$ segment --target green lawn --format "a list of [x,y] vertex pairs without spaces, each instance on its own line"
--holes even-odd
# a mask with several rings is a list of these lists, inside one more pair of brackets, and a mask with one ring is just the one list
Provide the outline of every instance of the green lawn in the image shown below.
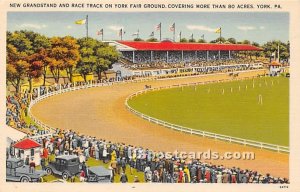
[[[150,116],[172,123],[195,129],[201,130],[253,140],[287,146],[289,145],[289,79],[284,77],[263,77],[252,80],[246,80],[223,83],[218,83],[180,88],[175,88],[158,91],[150,92],[134,98],[128,102],[130,106],[139,111]],[[262,104],[258,104],[260,94],[262,99]]]

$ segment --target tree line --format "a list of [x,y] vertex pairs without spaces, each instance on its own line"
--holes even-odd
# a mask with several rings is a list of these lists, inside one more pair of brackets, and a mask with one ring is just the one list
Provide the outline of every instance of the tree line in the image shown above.
[[92,38],[81,38],[77,39],[71,36],[59,37],[52,37],[50,38],[32,31],[20,30],[22,31],[7,32],[7,45],[6,62],[7,83],[9,82],[15,88],[16,92],[20,92],[20,86],[23,81],[27,80],[29,84],[29,90],[32,89],[32,80],[43,77],[43,85],[45,85],[47,76],[47,71],[51,73],[55,82],[58,83],[62,73],[64,71],[70,82],[73,82],[73,73],[79,73],[86,82],[88,74],[96,74],[100,80],[102,78],[101,74],[110,68],[119,58],[119,54],[115,48],[107,44]]

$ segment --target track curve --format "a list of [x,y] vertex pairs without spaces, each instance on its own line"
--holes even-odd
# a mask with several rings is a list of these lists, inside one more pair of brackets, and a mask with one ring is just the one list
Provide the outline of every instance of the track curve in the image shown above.
[[[182,133],[171,130],[147,121],[136,116],[127,110],[124,104],[126,97],[135,92],[143,89],[145,84],[149,84],[153,87],[165,86],[169,85],[187,83],[225,79],[232,78],[225,74],[218,74],[211,76],[204,76],[183,78],[124,84],[116,84],[111,86],[94,88],[65,93],[61,95],[54,96],[41,101],[32,107],[31,111],[33,115],[43,122],[54,127],[65,129],[71,129],[87,135],[94,136],[115,142],[123,142],[127,144],[149,148],[153,150],[168,151],[172,152],[176,150],[188,152],[204,152],[209,149],[220,153],[229,152],[234,152],[253,151],[255,154],[255,160],[208,160],[205,162],[211,162],[215,164],[221,164],[230,167],[236,166],[246,169],[256,170],[262,173],[270,173],[275,176],[279,177],[288,177],[289,173],[289,155],[244,146]],[[252,71],[250,72],[240,73],[240,77],[249,77],[264,73],[264,71]]]

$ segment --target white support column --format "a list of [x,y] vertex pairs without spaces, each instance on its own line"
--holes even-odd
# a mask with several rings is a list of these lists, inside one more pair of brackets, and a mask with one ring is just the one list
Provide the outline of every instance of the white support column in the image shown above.
[[169,61],[169,52],[167,50],[167,64]]
[[182,53],[181,58],[183,62],[183,51],[182,49]]
[[231,51],[229,49],[229,59],[231,59]]
[[195,59],[197,59],[197,51],[195,51]]
[[40,96],[40,87],[37,88],[38,94],[38,99]]
[[209,57],[209,51],[207,49],[206,54],[206,61],[208,61]]
[[135,51],[133,51],[133,59],[132,60],[134,64],[135,62]]
[[150,54],[151,54],[150,57],[150,62],[154,61],[153,60],[153,51],[151,51]]
[[220,56],[221,52],[219,49],[218,56],[219,61],[220,60]]

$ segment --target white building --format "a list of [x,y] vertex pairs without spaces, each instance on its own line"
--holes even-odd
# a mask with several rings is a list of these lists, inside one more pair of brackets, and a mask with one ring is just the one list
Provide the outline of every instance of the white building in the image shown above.
[[41,154],[41,145],[37,142],[31,139],[27,138],[26,138],[14,144],[15,154],[16,157],[24,160],[25,162],[27,155],[29,158],[29,163],[31,160],[32,157],[34,162],[35,162],[36,166],[40,165],[41,157],[40,152]]

